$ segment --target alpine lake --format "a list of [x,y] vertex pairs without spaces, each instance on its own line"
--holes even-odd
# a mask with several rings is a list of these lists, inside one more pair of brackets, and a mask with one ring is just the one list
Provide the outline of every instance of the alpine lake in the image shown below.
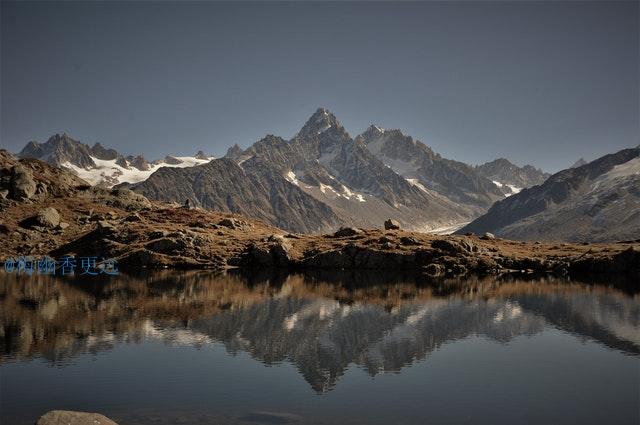
[[0,423],[10,425],[33,424],[41,414],[54,409],[99,412],[121,424],[626,424],[640,424],[640,284],[613,277],[588,282],[549,277],[493,277],[439,280],[393,272],[321,272],[300,274],[187,271],[162,271],[112,277],[57,277],[0,273]]

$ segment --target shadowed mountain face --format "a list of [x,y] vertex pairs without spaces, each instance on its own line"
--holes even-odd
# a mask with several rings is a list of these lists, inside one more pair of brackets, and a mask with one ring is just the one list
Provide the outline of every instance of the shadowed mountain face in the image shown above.
[[528,239],[578,241],[591,241],[595,242],[640,239],[640,148],[636,147],[605,156],[586,164],[559,172],[550,177],[541,186],[535,186],[494,204],[487,213],[463,228],[459,232],[491,232],[508,239]]
[[324,392],[334,388],[350,365],[356,365],[373,376],[385,372],[400,372],[415,361],[424,359],[444,345],[473,336],[481,336],[504,344],[522,335],[535,335],[550,326],[634,356],[640,355],[640,304],[635,296],[616,289],[543,279],[531,282],[498,282],[488,279],[440,282],[434,285],[396,277],[395,282],[371,286],[376,277],[352,276],[347,279],[318,276],[256,276],[212,275],[204,272],[160,273],[137,277],[128,276],[89,284],[86,279],[63,280],[35,276],[19,278],[4,273],[0,280],[0,344],[3,361],[41,357],[62,366],[81,353],[108,350],[125,341],[159,340],[171,345],[200,347],[211,343],[222,343],[230,353],[247,352],[255,359],[266,364],[290,361],[315,391]]

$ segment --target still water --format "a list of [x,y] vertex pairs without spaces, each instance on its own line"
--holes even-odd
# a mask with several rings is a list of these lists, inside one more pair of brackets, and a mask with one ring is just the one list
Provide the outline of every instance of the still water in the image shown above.
[[597,285],[544,278],[530,281],[478,279],[426,282],[414,277],[354,274],[332,275],[254,275],[164,272],[107,279],[61,279],[0,275],[0,423],[5,424],[32,424],[43,413],[52,409],[98,411],[124,424],[519,424],[640,424],[640,294],[624,285]]

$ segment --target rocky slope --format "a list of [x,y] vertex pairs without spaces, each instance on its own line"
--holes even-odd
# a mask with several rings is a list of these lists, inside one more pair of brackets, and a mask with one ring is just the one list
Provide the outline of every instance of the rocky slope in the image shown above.
[[491,181],[500,188],[501,188],[506,195],[511,195],[517,193],[524,188],[542,184],[550,175],[530,165],[526,165],[522,167],[517,166],[503,157],[476,167],[477,172]]
[[488,212],[459,231],[460,233],[471,232],[492,232],[500,236],[513,239],[582,241],[610,241],[636,239],[640,238],[640,146],[605,156],[581,166],[564,170],[551,176],[541,186],[535,186],[494,204]]
[[134,270],[145,267],[224,268],[231,266],[248,267],[277,267],[291,269],[368,269],[413,270],[433,275],[464,275],[468,273],[499,273],[524,270],[575,274],[608,272],[633,273],[640,271],[639,241],[618,244],[584,245],[524,243],[495,239],[491,236],[441,236],[400,230],[395,222],[384,223],[387,230],[348,228],[324,235],[293,234],[242,216],[189,208],[153,201],[127,189],[108,189],[92,187],[68,171],[37,160],[17,160],[5,151],[0,151],[0,209],[2,220],[0,231],[3,237],[5,257],[50,255],[57,259],[67,255],[116,258],[125,269]]
[[200,151],[193,157],[179,157],[167,156],[163,159],[149,162],[142,155],[132,156],[123,156],[115,150],[106,148],[98,142],[91,147],[72,138],[65,133],[52,136],[44,144],[32,141],[27,144],[18,155],[21,158],[30,158],[39,159],[55,166],[68,168],[92,185],[100,185],[108,187],[124,182],[136,183],[143,180],[162,167],[188,167],[209,162],[213,158]]

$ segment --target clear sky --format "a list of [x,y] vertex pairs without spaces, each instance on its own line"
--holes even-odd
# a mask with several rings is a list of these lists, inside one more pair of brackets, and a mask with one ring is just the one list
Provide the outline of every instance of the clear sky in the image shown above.
[[291,138],[318,106],[329,107],[353,136],[373,123],[389,128],[400,128],[447,157],[475,164],[504,156],[519,164],[530,163],[550,171],[564,168],[580,157],[590,159],[640,143],[639,104],[639,2],[517,1],[475,2],[94,2],[1,2],[1,146],[15,152],[30,140],[44,141],[55,132],[65,132],[89,144],[99,142],[127,154],[143,153],[150,159],[172,154],[192,154],[199,149],[220,156],[235,142],[245,147],[269,133]]

